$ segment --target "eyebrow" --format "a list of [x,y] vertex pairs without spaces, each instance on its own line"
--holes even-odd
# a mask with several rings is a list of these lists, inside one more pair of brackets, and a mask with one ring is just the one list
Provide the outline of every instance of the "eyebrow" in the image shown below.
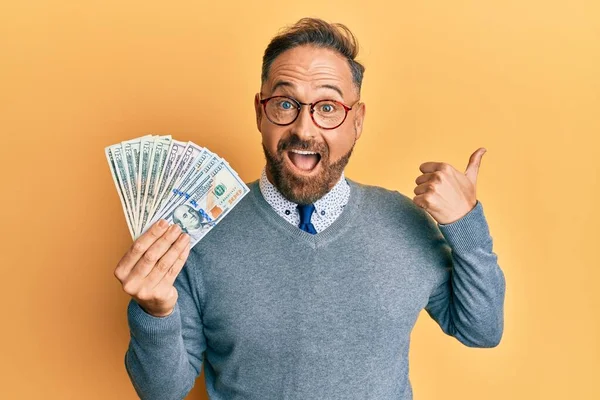
[[[289,81],[285,81],[279,80],[274,85],[271,92],[275,92],[276,89],[280,87],[288,87],[292,88],[296,86],[295,85]],[[324,84],[317,87],[320,88],[326,88],[334,90],[339,93],[343,100],[343,93],[341,89],[338,86],[330,84]]]

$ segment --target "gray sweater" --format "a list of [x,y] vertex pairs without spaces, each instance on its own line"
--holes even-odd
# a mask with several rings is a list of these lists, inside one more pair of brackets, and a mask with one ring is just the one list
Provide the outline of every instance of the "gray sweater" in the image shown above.
[[398,192],[361,184],[348,179],[351,189],[350,199],[343,212],[331,226],[314,236],[282,220],[263,198],[256,181],[249,184],[251,191],[192,251],[175,284],[179,297],[173,313],[161,319],[144,312],[133,299],[128,306],[128,319],[131,335],[124,363],[135,390],[142,399],[183,399],[191,389],[204,364],[207,391],[212,400],[239,399],[412,400],[408,361],[410,334],[421,310],[425,309],[444,331],[469,347],[495,347],[503,333],[504,275],[498,265],[481,201],[466,215],[451,224],[440,225],[406,196]]

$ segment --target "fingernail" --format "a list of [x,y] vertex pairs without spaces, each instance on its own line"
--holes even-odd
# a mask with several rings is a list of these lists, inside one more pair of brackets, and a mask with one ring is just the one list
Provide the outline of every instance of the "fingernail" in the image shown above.
[[167,225],[167,221],[163,219],[161,219],[158,224],[159,227],[161,228],[165,228]]

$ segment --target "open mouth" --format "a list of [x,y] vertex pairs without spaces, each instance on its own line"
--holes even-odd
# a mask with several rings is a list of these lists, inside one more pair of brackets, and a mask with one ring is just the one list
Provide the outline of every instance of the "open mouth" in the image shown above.
[[314,170],[321,160],[321,156],[318,152],[302,150],[291,149],[286,152],[289,160],[294,167],[302,172],[309,173]]

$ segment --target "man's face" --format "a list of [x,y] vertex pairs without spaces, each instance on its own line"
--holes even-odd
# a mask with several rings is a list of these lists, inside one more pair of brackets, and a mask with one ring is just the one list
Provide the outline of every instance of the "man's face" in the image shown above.
[[[274,96],[287,96],[304,103],[312,103],[324,99],[338,100],[348,106],[354,105],[341,126],[330,130],[320,128],[312,121],[308,106],[302,106],[300,114],[292,124],[285,126],[280,126],[269,121],[259,100],[259,93],[255,98],[255,106],[258,128],[262,135],[262,143],[267,163],[266,167],[267,177],[288,200],[301,204],[309,204],[319,199],[331,189],[339,179],[350,156],[355,142],[362,132],[365,107],[363,103],[355,104],[359,97],[358,90],[353,83],[351,71],[346,59],[331,50],[309,46],[299,46],[281,54],[272,63],[267,80],[261,88],[262,98]],[[297,151],[315,152],[318,154],[301,154]]]

